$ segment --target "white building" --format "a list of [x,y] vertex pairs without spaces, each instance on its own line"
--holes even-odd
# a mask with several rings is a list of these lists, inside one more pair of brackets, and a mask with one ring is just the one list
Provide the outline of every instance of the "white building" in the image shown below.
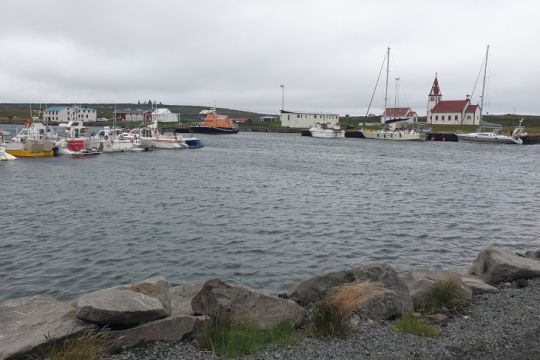
[[397,120],[400,122],[414,123],[417,122],[417,113],[413,111],[410,107],[400,107],[398,108],[387,108],[381,116],[381,123],[384,124],[390,121]]
[[479,125],[480,119],[480,106],[471,104],[469,97],[468,95],[465,100],[442,100],[442,95],[439,86],[437,77],[436,76],[430,92],[428,96],[427,111],[427,123],[432,124],[461,125]]
[[176,114],[172,113],[169,109],[165,108],[158,108],[153,111],[152,112],[152,119],[153,121],[164,122],[179,122],[179,118],[178,114]]
[[280,118],[282,127],[299,128],[309,128],[313,126],[316,122],[327,122],[330,127],[339,128],[339,114],[311,113],[305,113],[293,112],[281,110]]
[[95,109],[88,108],[84,107],[74,106],[51,106],[47,107],[43,113],[43,118],[45,121],[62,122],[74,121],[93,122],[97,121],[97,113]]

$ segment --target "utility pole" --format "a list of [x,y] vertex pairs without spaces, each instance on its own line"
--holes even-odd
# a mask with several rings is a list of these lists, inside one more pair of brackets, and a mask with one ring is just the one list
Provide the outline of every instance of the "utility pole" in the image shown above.
[[284,111],[284,93],[285,85],[281,84],[280,86],[282,90],[282,103],[281,110]]

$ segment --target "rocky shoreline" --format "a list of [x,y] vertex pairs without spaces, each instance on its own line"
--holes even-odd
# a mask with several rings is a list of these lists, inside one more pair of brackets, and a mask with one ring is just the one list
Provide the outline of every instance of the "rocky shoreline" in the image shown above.
[[[540,353],[540,279],[532,279],[527,287],[522,288],[514,283],[499,286],[497,293],[482,295],[474,298],[467,312],[445,323],[436,326],[440,335],[432,339],[399,333],[392,328],[392,322],[360,322],[353,330],[352,334],[344,339],[322,340],[304,335],[299,343],[287,349],[268,347],[260,353],[241,357],[241,359],[265,360],[276,359],[467,359],[534,360]],[[194,342],[185,342],[169,343],[160,342],[142,347],[137,347],[112,356],[108,360],[158,359],[162,360],[185,359],[216,359],[214,355],[198,351]]]
[[[300,282],[279,297],[261,293],[241,285],[230,284],[217,279],[204,283],[170,287],[166,279],[159,277],[84,294],[71,303],[64,303],[47,296],[36,296],[0,302],[0,359],[20,359],[39,352],[49,345],[105,326],[111,354],[109,360],[134,359],[215,359],[215,354],[199,351],[193,340],[202,329],[225,314],[231,321],[251,323],[268,330],[285,320],[297,326],[300,342],[288,348],[269,347],[244,359],[304,358],[327,359],[367,358],[371,359],[537,359],[540,352],[540,251],[516,254],[509,249],[491,246],[481,251],[470,270],[414,269],[402,278],[388,265],[372,265],[318,275]],[[451,280],[461,299],[470,305],[456,312],[445,311],[431,316],[439,335],[431,339],[397,332],[393,327],[394,320],[406,314],[424,315],[413,312],[426,307],[427,297],[439,283]],[[304,325],[308,321],[315,304],[338,298],[348,307],[347,318],[352,331],[347,337],[330,340],[321,340],[307,335]]]

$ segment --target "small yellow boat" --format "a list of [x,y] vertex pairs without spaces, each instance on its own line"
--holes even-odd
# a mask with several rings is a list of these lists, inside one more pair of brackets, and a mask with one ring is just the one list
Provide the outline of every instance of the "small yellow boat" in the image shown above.
[[48,140],[35,140],[29,139],[24,142],[15,142],[7,143],[6,146],[5,152],[14,156],[19,157],[54,157],[54,152],[55,142]]

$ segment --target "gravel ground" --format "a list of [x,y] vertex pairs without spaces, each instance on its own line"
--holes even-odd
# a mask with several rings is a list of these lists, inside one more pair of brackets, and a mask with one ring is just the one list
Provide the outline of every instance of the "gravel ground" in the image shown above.
[[[432,338],[424,338],[397,332],[392,328],[391,322],[382,324],[363,322],[353,329],[352,334],[345,339],[325,341],[303,336],[297,345],[284,349],[269,347],[256,354],[244,357],[241,359],[303,359],[476,359],[502,359],[506,360],[515,359],[540,359],[540,279],[529,280],[529,286],[519,289],[514,284],[510,287],[501,287],[498,294],[475,296],[467,314],[456,317],[445,324],[437,326],[439,336]],[[157,343],[129,350],[110,357],[109,360],[156,359],[162,360],[183,359],[217,359],[210,353],[200,353],[193,343],[179,343]]]

